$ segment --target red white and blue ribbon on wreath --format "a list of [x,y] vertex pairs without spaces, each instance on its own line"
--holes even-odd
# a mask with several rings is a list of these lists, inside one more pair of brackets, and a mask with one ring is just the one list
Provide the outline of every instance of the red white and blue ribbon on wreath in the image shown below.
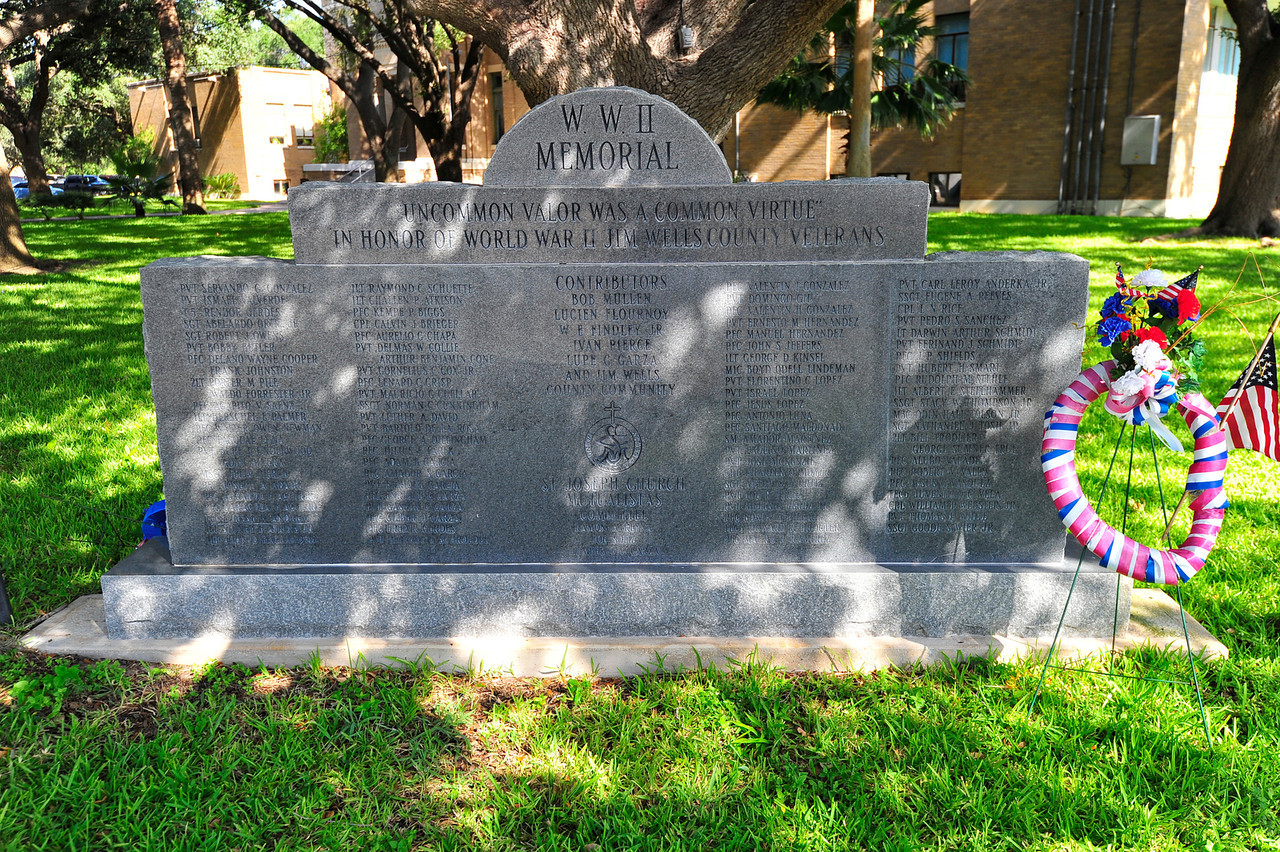
[[1062,522],[1081,545],[1100,558],[1102,566],[1141,581],[1169,584],[1186,583],[1203,567],[1219,533],[1228,503],[1223,485],[1228,451],[1226,435],[1219,429],[1215,409],[1198,393],[1176,394],[1156,380],[1152,385],[1152,394],[1129,405],[1135,394],[1121,393],[1111,405],[1126,412],[1120,416],[1134,424],[1160,421],[1153,411],[1165,413],[1176,404],[1196,441],[1186,486],[1193,515],[1190,533],[1178,548],[1169,551],[1147,547],[1125,536],[1101,519],[1083,493],[1075,468],[1075,451],[1079,424],[1088,406],[1104,394],[1114,394],[1111,373],[1117,363],[1108,360],[1083,371],[1057,399],[1046,415],[1041,458],[1044,480]]

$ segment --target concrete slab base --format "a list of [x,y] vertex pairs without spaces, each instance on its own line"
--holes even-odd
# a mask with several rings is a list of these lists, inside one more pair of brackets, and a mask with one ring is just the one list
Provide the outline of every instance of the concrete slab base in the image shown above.
[[1056,564],[690,563],[601,565],[565,563],[174,566],[165,538],[152,538],[101,577],[108,636],[114,639],[156,640],[189,638],[215,632],[233,639],[272,639],[354,635],[402,638],[501,634],[528,637],[639,637],[706,636],[842,637],[988,635],[1053,636],[1069,592],[1071,604],[1062,623],[1063,636],[1110,636],[1117,607],[1121,631],[1127,627],[1131,581],[1086,560],[1074,576],[1075,556]]
[[[214,633],[192,639],[111,639],[107,637],[102,595],[87,595],[49,616],[21,639],[23,646],[46,653],[195,665],[211,661],[285,667],[312,662],[327,666],[378,666],[430,661],[442,670],[530,677],[568,675],[632,675],[661,666],[668,670],[756,657],[788,670],[849,671],[939,663],[959,657],[982,656],[1005,661],[1044,651],[1050,641],[1001,636],[807,638],[753,637],[506,637],[498,635],[390,640],[355,636],[288,639],[233,639]],[[1186,647],[1177,603],[1159,590],[1134,589],[1129,629],[1116,639],[1117,650],[1149,645],[1180,650]],[[1227,657],[1228,649],[1188,615],[1186,622],[1193,652],[1209,657]],[[1063,639],[1061,655],[1071,659],[1103,652],[1111,646],[1111,639],[1072,638]]]

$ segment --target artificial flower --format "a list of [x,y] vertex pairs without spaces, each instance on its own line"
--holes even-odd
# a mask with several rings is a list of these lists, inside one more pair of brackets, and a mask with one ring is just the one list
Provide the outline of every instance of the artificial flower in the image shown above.
[[1134,369],[1111,382],[1111,390],[1117,396],[1123,398],[1139,395],[1150,395],[1149,391],[1154,388],[1154,380],[1144,374],[1142,370]]
[[1199,317],[1201,306],[1199,301],[1193,290],[1183,288],[1179,293],[1177,299],[1177,319],[1179,324],[1188,320],[1196,321]]
[[1131,286],[1149,288],[1163,288],[1166,284],[1166,278],[1162,270],[1151,268],[1138,273],[1130,282]]
[[1112,316],[1104,319],[1097,325],[1097,335],[1099,343],[1104,346],[1112,346],[1117,339],[1132,328],[1131,322],[1119,316]]
[[1168,347],[1168,341],[1164,332],[1160,329],[1156,327],[1147,327],[1134,330],[1134,333],[1139,342],[1154,342],[1162,350]]
[[1122,316],[1127,313],[1128,303],[1126,299],[1119,293],[1115,293],[1106,300],[1099,314],[1104,318],[1112,316]]
[[1152,314],[1157,314],[1170,319],[1177,319],[1178,313],[1178,307],[1175,302],[1167,299],[1151,299],[1149,302],[1149,309]]
[[[1156,340],[1148,338],[1137,344],[1131,352],[1137,367],[1145,371],[1158,372],[1167,371],[1171,366],[1171,362],[1165,355],[1161,346]],[[1159,329],[1146,329],[1138,331],[1139,336],[1144,331],[1154,331],[1159,333]]]

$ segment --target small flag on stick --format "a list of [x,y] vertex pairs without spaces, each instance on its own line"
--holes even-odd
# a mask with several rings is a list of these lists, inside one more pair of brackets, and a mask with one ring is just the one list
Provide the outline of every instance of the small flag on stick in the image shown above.
[[1227,393],[1217,408],[1222,427],[1228,433],[1228,447],[1253,450],[1273,460],[1280,461],[1280,393],[1277,386],[1277,361],[1275,347],[1275,335],[1280,323],[1280,316],[1277,316],[1256,357]]
[[1167,286],[1156,294],[1153,298],[1176,303],[1180,294],[1185,290],[1194,290],[1197,284],[1200,272],[1203,266],[1183,278]]

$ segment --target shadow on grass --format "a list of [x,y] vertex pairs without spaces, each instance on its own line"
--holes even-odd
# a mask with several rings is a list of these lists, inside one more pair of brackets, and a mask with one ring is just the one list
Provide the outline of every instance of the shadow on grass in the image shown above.
[[97,576],[131,549],[141,535],[134,519],[161,494],[149,376],[141,335],[142,314],[137,269],[157,258],[214,252],[232,254],[291,254],[286,214],[262,214],[253,216],[66,222],[26,226],[27,241],[38,258],[57,258],[58,272],[0,278],[0,354],[5,364],[0,383],[0,557],[12,566],[6,571],[17,620],[22,623],[80,594],[96,590]]

